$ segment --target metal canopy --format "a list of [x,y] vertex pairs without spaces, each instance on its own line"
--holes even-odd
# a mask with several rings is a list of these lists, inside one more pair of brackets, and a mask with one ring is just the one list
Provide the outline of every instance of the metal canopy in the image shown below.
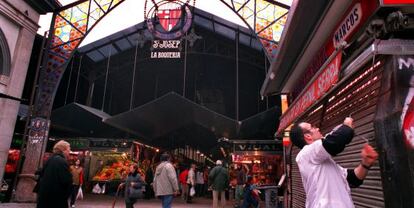
[[[293,79],[297,79],[298,77],[295,67],[300,67],[305,69],[309,61],[310,61],[329,35],[325,31],[332,31],[327,29],[327,27],[334,27],[337,20],[346,9],[348,4],[352,1],[343,1],[323,0],[316,3],[313,1],[295,1],[292,5],[290,11],[290,17],[287,22],[281,38],[279,52],[273,62],[262,86],[261,93],[263,95],[268,95],[276,93],[281,93],[282,89],[289,78]],[[298,64],[298,59],[303,58],[305,51],[309,49],[311,46],[313,50],[307,57],[308,62],[304,64]],[[319,28],[322,35],[315,38],[317,34],[316,31]],[[332,14],[327,18],[327,10],[331,10]],[[319,41],[319,43],[311,44],[310,40]]]
[[268,110],[255,115],[242,121],[240,127],[240,138],[262,138],[271,137],[274,135],[268,135],[269,133],[277,131],[276,127],[280,125],[279,124],[280,111],[278,106],[276,106]]
[[175,130],[185,127],[194,123],[209,129],[217,135],[235,136],[237,131],[237,122],[234,120],[214,112],[183,97],[173,92],[171,92],[151,102],[136,108],[132,110],[103,120],[106,123],[120,129],[138,136],[143,136],[145,139],[150,140],[163,136]]
[[102,120],[111,117],[104,112],[97,109],[76,103],[71,103],[71,104],[64,106],[53,111],[51,118],[52,127],[54,130],[73,133],[75,135],[79,136],[102,137],[121,137],[124,133],[102,122]]

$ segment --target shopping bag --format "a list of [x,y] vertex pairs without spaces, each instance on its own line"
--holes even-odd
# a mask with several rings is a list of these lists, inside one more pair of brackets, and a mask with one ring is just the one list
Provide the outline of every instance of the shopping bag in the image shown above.
[[83,192],[81,186],[78,191],[78,193],[76,199],[78,200],[82,200],[83,198]]
[[102,188],[101,194],[105,194],[106,184],[104,184]]
[[100,186],[99,187],[99,183],[97,183],[94,187],[92,191],[92,193],[99,194],[103,191],[102,190]]
[[191,197],[195,195],[196,192],[195,191],[194,187],[191,187],[190,191],[190,195]]

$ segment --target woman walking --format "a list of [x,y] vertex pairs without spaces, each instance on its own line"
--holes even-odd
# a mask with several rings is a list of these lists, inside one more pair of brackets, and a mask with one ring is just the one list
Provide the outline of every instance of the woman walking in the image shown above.
[[126,208],[133,208],[138,198],[143,198],[143,193],[142,188],[145,184],[138,171],[138,166],[134,164],[130,166],[130,173],[129,173],[125,183],[125,192],[124,190],[125,196],[125,202]]
[[83,181],[83,169],[81,166],[81,162],[78,158],[75,162],[75,164],[70,167],[71,172],[73,181],[72,186],[71,200],[70,203],[71,207],[74,208],[78,193],[79,189],[82,187]]

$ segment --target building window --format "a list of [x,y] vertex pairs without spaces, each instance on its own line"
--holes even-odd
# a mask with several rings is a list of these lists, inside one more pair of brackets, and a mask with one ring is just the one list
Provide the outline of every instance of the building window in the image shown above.
[[7,43],[6,38],[2,30],[0,28],[0,76],[2,75],[9,76],[10,74],[10,61],[11,63],[10,57],[10,53],[9,48]]

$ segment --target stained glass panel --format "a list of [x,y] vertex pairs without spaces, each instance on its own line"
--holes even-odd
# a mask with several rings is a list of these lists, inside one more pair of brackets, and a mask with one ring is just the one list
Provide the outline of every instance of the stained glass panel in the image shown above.
[[90,8],[90,14],[88,24],[88,30],[105,14],[102,10],[95,2],[96,1],[92,1]]
[[111,5],[112,1],[113,0],[95,0],[100,6],[103,10],[105,12],[107,12],[109,9]]

